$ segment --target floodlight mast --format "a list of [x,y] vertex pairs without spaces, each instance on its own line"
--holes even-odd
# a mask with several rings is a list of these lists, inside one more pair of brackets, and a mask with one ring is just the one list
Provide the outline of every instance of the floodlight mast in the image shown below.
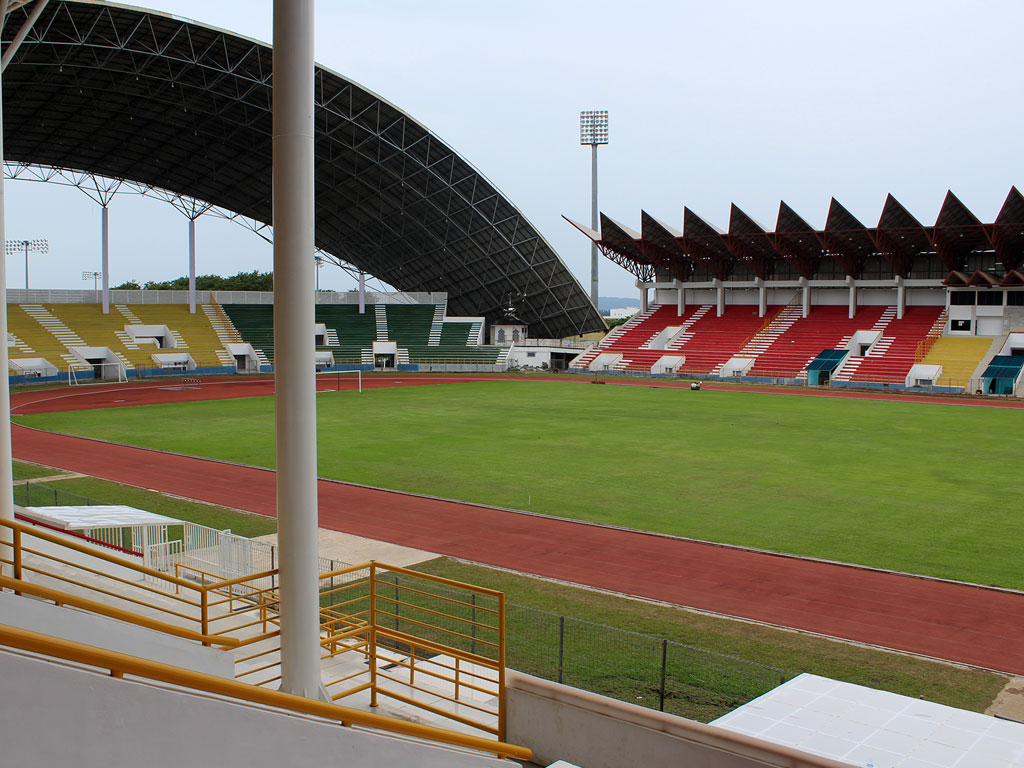
[[97,280],[103,276],[103,273],[98,271],[82,271],[82,279],[86,281],[91,279],[94,283],[94,292],[98,292]]
[[35,239],[31,240],[6,240],[6,255],[15,255],[19,252],[24,251],[25,273],[25,279],[26,301],[29,288],[29,273],[28,254],[32,252],[36,253],[47,254],[49,249],[48,241],[45,239]]
[[[580,112],[580,145],[589,145],[592,150],[592,210],[591,229],[598,231],[598,174],[597,151],[598,145],[608,144],[608,110],[585,110]],[[599,255],[596,243],[591,243],[591,284],[590,289],[591,299],[596,309],[599,305],[599,296],[598,275]]]

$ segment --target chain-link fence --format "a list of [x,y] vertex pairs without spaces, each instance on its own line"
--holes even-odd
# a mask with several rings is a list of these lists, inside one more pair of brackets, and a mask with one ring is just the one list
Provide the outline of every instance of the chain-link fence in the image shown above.
[[[506,602],[506,665],[513,669],[625,701],[706,722],[715,719],[786,681],[791,675],[777,668],[665,639]],[[462,635],[446,633],[445,641],[469,652],[481,653],[485,647],[470,621],[480,621],[484,611],[496,608],[494,601],[434,585],[425,590],[419,581],[415,588],[462,601],[462,607],[445,620],[447,628]],[[396,630],[423,632],[420,611],[430,614],[435,625],[440,618],[434,613],[431,595],[420,593],[416,609],[404,604],[392,619]],[[405,577],[393,574],[378,577],[377,608],[391,613],[388,582],[405,585]],[[411,602],[404,590],[402,599]]]

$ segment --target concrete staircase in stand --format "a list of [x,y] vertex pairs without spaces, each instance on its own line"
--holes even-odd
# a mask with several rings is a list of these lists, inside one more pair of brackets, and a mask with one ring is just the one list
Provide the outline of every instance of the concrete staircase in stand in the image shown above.
[[[765,351],[787,330],[802,317],[802,307],[791,304],[786,306],[762,329],[755,334],[733,357],[756,358]],[[725,365],[723,362],[712,370],[713,374],[719,374]]]
[[[219,341],[223,345],[222,349],[217,351],[218,360],[225,366],[235,367],[236,363],[233,357],[225,346],[229,343],[242,343],[241,337],[231,321],[219,306],[203,304],[201,309],[207,317]],[[261,351],[256,352],[261,365],[266,358]]]
[[444,316],[444,307],[439,304],[435,306],[433,319],[427,342],[428,346],[439,346],[441,338]]
[[[882,336],[872,347],[865,356],[859,356],[851,355],[841,369],[833,378],[838,381],[852,381],[857,370],[868,357],[879,357],[885,354],[893,342],[893,338],[884,336],[884,330],[896,316],[896,307],[887,307],[870,330],[883,332]],[[841,342],[841,346],[845,346],[853,337],[849,335]]]
[[713,308],[713,305],[701,305],[682,325],[675,337],[666,347],[667,350],[675,350],[686,344],[695,334],[689,330],[692,326],[704,316],[709,311]]

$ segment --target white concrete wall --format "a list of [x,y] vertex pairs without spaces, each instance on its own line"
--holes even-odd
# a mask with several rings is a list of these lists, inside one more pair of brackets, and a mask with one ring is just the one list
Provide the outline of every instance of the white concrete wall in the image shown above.
[[535,763],[546,766],[560,759],[587,768],[621,768],[625,766],[648,768],[750,768],[768,766],[831,768],[849,768],[848,765],[724,729],[673,716],[515,672],[510,672],[507,681],[507,741],[533,749]]
[[338,724],[140,682],[116,679],[102,673],[58,664],[0,650],[0,677],[3,694],[0,698],[0,764],[7,766],[67,766],[77,768],[110,768],[114,766],[144,766],[148,768],[182,768],[186,766],[215,766],[219,768],[284,768],[294,766],[400,766],[404,768],[506,768],[514,763],[346,727]]
[[234,658],[230,653],[106,617],[96,615],[9,593],[0,593],[0,621],[7,625],[107,649],[220,677],[234,678]]
[[550,366],[551,360],[551,351],[541,348],[519,347],[515,347],[509,355],[508,364],[516,366],[534,366],[539,367],[545,364]]

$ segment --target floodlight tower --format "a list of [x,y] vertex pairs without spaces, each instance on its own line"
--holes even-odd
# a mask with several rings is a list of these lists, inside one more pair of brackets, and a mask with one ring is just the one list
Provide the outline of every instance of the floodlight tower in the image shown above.
[[36,239],[32,240],[6,240],[6,255],[16,255],[23,250],[24,254],[25,268],[25,290],[28,291],[29,287],[29,278],[28,255],[31,252],[47,255],[49,248],[47,239]]
[[93,280],[94,284],[94,292],[98,293],[98,287],[97,283],[98,279],[102,277],[104,273],[97,271],[82,271],[82,278],[84,281]]
[[[580,112],[580,145],[590,145],[592,152],[592,213],[591,228],[596,231],[599,227],[598,216],[598,174],[597,151],[598,145],[608,144],[608,110],[585,110]],[[598,292],[598,269],[599,257],[596,243],[591,243],[591,283],[590,292],[593,303],[596,309],[599,303]]]

